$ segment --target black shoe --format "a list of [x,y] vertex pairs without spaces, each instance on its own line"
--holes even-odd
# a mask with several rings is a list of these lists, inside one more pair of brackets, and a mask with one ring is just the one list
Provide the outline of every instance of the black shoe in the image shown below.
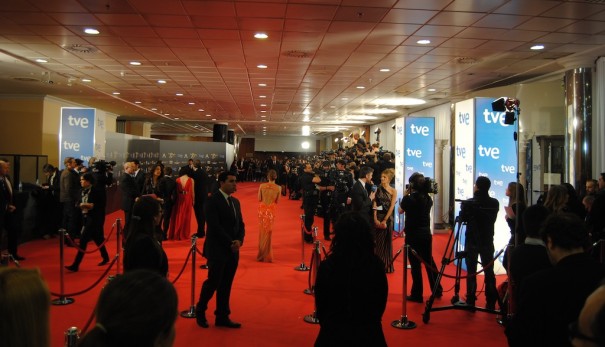
[[207,270],[208,269],[208,265],[207,264],[203,264],[198,267],[201,269]]
[[65,266],[65,270],[66,269],[71,272],[78,272],[78,267],[77,267],[72,264],[73,265]]
[[214,324],[218,327],[237,328],[236,329],[241,327],[241,323],[239,323],[229,320],[231,319],[228,319],[224,320],[216,320]]
[[496,310],[495,303],[496,302],[487,302],[485,308],[489,310],[495,311]]
[[406,296],[406,300],[409,301],[418,303],[422,303],[424,302],[422,297],[418,297],[409,295],[410,296]]
[[22,261],[27,259],[18,255],[13,255],[12,258],[18,261]]
[[205,311],[203,311],[196,306],[195,312],[196,316],[196,322],[199,327],[205,328],[209,328],[209,324],[207,320],[205,315]]
[[434,293],[434,297],[436,298],[440,298],[444,295],[443,294],[442,290],[438,290],[438,291]]
[[108,259],[104,259],[102,262],[98,263],[98,266],[103,266],[107,264],[108,264],[109,260]]

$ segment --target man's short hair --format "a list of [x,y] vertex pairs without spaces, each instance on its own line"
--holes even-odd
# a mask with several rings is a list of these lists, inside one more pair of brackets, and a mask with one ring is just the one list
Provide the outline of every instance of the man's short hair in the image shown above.
[[346,165],[346,161],[342,159],[340,159],[336,161],[337,164]]
[[527,207],[522,216],[523,223],[524,229],[526,232],[527,236],[537,238],[540,234],[540,229],[542,225],[547,218],[550,213],[548,209],[542,205],[537,204]]
[[228,176],[233,176],[237,177],[237,174],[234,173],[230,171],[224,171],[219,174],[217,179],[219,183],[224,183],[228,178]]
[[540,231],[541,237],[546,244],[548,237],[554,246],[567,250],[572,250],[578,248],[583,248],[589,246],[589,235],[582,219],[575,214],[567,213],[560,213],[556,214],[553,214],[546,219]]
[[365,178],[365,176],[371,173],[374,171],[372,167],[368,166],[363,166],[360,168],[359,177],[361,178]]
[[387,161],[391,160],[391,154],[387,152],[388,153],[384,153],[383,158],[383,160]]
[[479,176],[476,180],[475,184],[478,190],[483,192],[487,192],[491,186],[491,182],[489,178],[484,176]]

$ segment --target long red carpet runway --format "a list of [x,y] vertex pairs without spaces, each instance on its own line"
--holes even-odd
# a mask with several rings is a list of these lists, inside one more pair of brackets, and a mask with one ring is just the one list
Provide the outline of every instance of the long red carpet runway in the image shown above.
[[[260,263],[255,260],[258,243],[257,195],[258,183],[239,183],[235,196],[241,201],[246,227],[246,236],[231,296],[232,319],[243,324],[241,329],[214,328],[212,313],[216,301],[212,300],[207,314],[212,327],[208,329],[199,328],[193,319],[178,317],[176,324],[176,346],[202,345],[207,346],[312,346],[319,329],[318,325],[306,323],[303,318],[314,311],[313,297],[302,292],[308,287],[308,272],[295,271],[302,258],[300,228],[301,201],[281,199],[278,205],[273,238],[274,263]],[[387,307],[383,317],[383,328],[389,346],[449,346],[462,343],[465,347],[482,346],[507,346],[502,327],[498,325],[494,314],[456,310],[432,312],[428,325],[421,322],[425,304],[407,303],[407,318],[417,324],[417,329],[402,330],[391,327],[391,321],[400,320],[403,312],[402,294],[403,257],[397,257],[395,273],[389,274],[389,295]],[[51,340],[54,347],[63,346],[65,330],[73,326],[83,329],[91,315],[97,298],[105,279],[103,275],[107,267],[97,267],[102,257],[96,252],[85,256],[78,273],[65,273],[64,293],[71,294],[75,300],[74,304],[51,307]],[[30,241],[20,246],[20,254],[28,259],[20,263],[22,267],[39,268],[52,293],[60,293],[59,239]],[[202,281],[206,279],[206,271],[197,267],[204,259],[197,256],[195,287],[192,299],[192,269],[190,260],[175,286],[179,295],[179,310],[188,310],[197,300]],[[170,280],[174,281],[184,265],[191,246],[191,241],[166,241],[164,245],[170,264]],[[442,281],[444,289],[443,298],[435,300],[434,307],[449,305],[453,292],[454,280],[445,277]],[[439,266],[449,234],[436,234],[434,240],[434,257]],[[122,214],[119,212],[106,216],[106,237],[117,218],[122,218]],[[65,248],[65,265],[71,264],[76,252],[75,248]],[[113,231],[107,244],[111,255],[116,254],[116,239]],[[309,266],[311,249],[307,244],[304,250],[304,263]],[[405,240],[399,238],[394,241],[394,250],[399,249]],[[454,274],[455,266],[449,264],[446,273]],[[483,305],[485,298],[481,292],[477,305]],[[425,299],[428,299],[428,283],[425,276]],[[321,218],[315,219],[321,236]],[[203,238],[197,241],[198,250],[203,248]],[[87,291],[99,278],[100,284]],[[116,274],[115,264],[108,274]],[[95,249],[94,243],[89,243],[89,249]],[[498,283],[504,280],[504,276],[498,276]],[[461,293],[466,292],[463,280]],[[324,242],[325,248],[329,249],[329,242]],[[479,286],[484,281],[480,277]]]

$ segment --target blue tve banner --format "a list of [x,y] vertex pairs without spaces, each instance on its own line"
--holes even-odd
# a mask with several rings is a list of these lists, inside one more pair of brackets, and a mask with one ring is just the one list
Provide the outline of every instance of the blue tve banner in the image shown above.
[[418,172],[422,174],[426,177],[434,178],[435,144],[435,119],[431,117],[407,117],[405,120],[405,144],[404,153],[405,173],[404,171],[406,185],[409,178],[414,172]]
[[87,162],[92,157],[94,152],[95,130],[95,109],[91,108],[80,108],[62,107],[61,112],[60,145],[60,149],[59,153],[61,160],[66,157],[73,157]]

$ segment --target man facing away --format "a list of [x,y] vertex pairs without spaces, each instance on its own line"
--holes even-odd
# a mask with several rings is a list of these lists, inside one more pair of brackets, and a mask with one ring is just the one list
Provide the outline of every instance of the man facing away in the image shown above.
[[207,227],[207,234],[203,249],[203,255],[208,259],[208,278],[203,284],[195,311],[197,324],[201,327],[206,328],[210,327],[205,315],[209,301],[216,291],[215,325],[231,328],[240,328],[241,324],[231,320],[229,316],[231,312],[229,302],[233,280],[238,266],[239,256],[239,250],[243,243],[245,231],[239,200],[230,196],[236,191],[236,173],[228,172],[223,172],[218,175],[219,190],[214,193],[205,206]]

